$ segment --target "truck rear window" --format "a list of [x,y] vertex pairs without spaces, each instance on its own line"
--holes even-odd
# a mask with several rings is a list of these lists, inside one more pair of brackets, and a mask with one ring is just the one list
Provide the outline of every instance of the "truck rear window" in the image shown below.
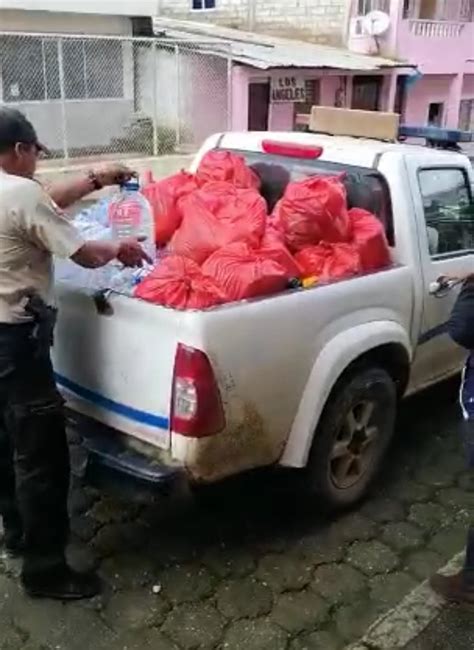
[[383,224],[390,245],[394,246],[394,233],[390,193],[385,178],[375,170],[366,168],[319,160],[310,160],[239,150],[231,151],[243,156],[250,167],[257,173],[261,180],[261,192],[267,202],[269,211],[272,211],[278,200],[282,197],[286,187],[290,181],[302,180],[312,175],[343,175],[342,179],[347,191],[349,208],[356,207],[365,209],[375,214]]

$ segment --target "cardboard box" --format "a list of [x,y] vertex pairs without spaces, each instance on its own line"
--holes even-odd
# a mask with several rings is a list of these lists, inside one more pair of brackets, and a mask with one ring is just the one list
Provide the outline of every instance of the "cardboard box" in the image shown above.
[[371,111],[355,110],[317,106],[313,106],[309,123],[309,130],[313,132],[326,133],[333,135],[348,136],[393,141],[397,139],[400,120],[400,114]]

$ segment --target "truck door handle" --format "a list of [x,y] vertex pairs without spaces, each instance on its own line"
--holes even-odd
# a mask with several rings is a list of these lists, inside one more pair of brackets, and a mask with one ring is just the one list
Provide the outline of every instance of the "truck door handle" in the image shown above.
[[429,294],[437,298],[442,298],[444,297],[457,286],[462,283],[462,280],[456,279],[449,279],[444,277],[440,277],[435,281],[430,283],[429,288]]

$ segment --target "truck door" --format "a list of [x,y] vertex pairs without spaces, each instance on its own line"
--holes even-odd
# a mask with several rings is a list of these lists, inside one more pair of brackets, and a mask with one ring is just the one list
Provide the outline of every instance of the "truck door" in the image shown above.
[[471,185],[467,168],[460,165],[439,164],[426,166],[417,165],[413,160],[410,176],[419,231],[420,258],[422,262],[424,290],[422,323],[415,361],[413,383],[419,387],[455,372],[460,366],[465,355],[464,351],[453,344],[446,332],[445,328],[460,287],[434,294],[432,285],[442,276],[458,276],[474,271],[474,220]]

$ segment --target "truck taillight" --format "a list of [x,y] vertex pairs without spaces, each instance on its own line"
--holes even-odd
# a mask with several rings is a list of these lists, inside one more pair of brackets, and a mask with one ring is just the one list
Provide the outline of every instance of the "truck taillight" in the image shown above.
[[171,414],[171,428],[173,432],[189,437],[199,438],[216,434],[224,428],[225,424],[224,412],[220,394],[212,367],[208,358],[202,351],[180,344],[177,349],[174,369]]

